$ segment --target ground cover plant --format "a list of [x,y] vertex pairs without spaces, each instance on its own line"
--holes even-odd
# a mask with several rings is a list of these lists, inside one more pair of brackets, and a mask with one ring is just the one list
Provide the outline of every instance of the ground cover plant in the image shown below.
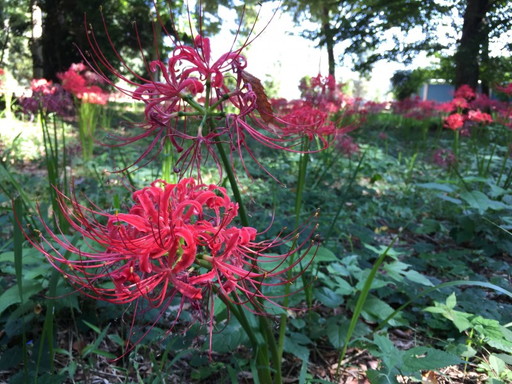
[[10,383],[92,383],[97,382],[144,383],[421,382],[477,382],[504,383],[512,381],[512,289],[510,259],[512,251],[512,148],[510,86],[498,87],[502,101],[488,99],[467,86],[457,89],[451,102],[441,104],[412,98],[389,104],[350,98],[332,76],[308,75],[299,85],[302,94],[299,100],[270,99],[259,80],[250,74],[243,52],[250,37],[236,49],[212,53],[208,38],[197,34],[189,45],[174,39],[171,56],[148,62],[148,69],[161,80],[111,65],[99,46],[90,30],[91,53],[60,75],[60,84],[34,79],[31,94],[19,100],[16,118],[3,118],[1,131],[0,258],[0,378]]

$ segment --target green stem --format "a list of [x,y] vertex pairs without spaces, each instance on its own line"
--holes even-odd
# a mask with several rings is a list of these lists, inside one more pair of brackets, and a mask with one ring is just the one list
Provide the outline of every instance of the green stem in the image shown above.
[[[23,285],[23,237],[22,233],[19,229],[14,231],[13,237],[14,241],[14,260],[16,280],[17,282],[20,301],[20,306],[24,304]],[[23,316],[21,319],[22,325],[22,341],[23,367],[23,373],[25,382],[28,382],[28,361],[27,340],[25,326],[25,320]],[[14,201],[13,226],[15,229],[17,225],[16,215],[23,216],[23,204],[21,198],[17,197]]]
[[240,221],[243,226],[249,226],[249,221],[247,213],[244,206],[239,188],[233,170],[232,166],[230,162],[222,144],[220,141],[216,141],[216,145],[222,162],[229,181],[232,192],[236,202],[238,203],[239,207],[238,206]]
[[336,377],[339,377],[340,367],[341,369],[341,363],[344,359],[347,351],[349,343],[355,330],[358,321],[371,288],[373,282],[377,272],[393,246],[398,239],[399,234],[394,237],[394,238],[390,244],[380,256],[376,260],[367,278],[366,279],[355,306],[353,314],[348,328],[343,347],[338,359],[338,365],[336,371]]
[[345,198],[352,185],[355,180],[358,173],[362,165],[366,152],[364,152],[359,160],[357,165],[351,176],[348,183],[344,189],[344,191],[341,195],[342,197],[339,202],[339,207],[333,219],[325,237],[325,243],[329,239],[334,229],[334,227],[343,208],[344,208]]
[[300,221],[300,216],[302,205],[302,199],[305,186],[305,182],[308,162],[309,158],[309,153],[307,153],[309,149],[309,141],[307,137],[303,136],[302,139],[301,152],[299,162],[299,167],[297,185],[295,203],[295,224],[297,228]]
[[[259,325],[260,331],[264,337],[267,345],[253,345],[256,349],[256,359],[258,363],[258,375],[263,375],[263,377],[259,377],[261,383],[274,383],[278,384],[282,383],[281,368],[281,360],[279,356],[278,349],[275,339],[272,327],[268,319],[263,316],[259,316]],[[222,142],[216,141],[217,148],[231,187],[235,199],[239,206],[239,215],[242,226],[249,226],[249,221],[236,179],[233,168],[223,147]],[[275,373],[273,380],[268,369],[269,360],[267,346],[270,350]],[[243,315],[243,310],[239,312]]]
[[170,140],[166,140],[164,144],[163,150],[162,167],[162,179],[167,182],[172,182],[172,176],[173,172],[172,172],[174,164],[173,148],[172,144]]

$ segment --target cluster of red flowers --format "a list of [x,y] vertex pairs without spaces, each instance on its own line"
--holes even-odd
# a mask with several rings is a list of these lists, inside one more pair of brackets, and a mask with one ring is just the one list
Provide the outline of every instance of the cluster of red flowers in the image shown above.
[[[302,79],[299,86],[301,93],[301,99],[289,101],[278,99],[272,101],[273,107],[282,114],[281,118],[285,123],[282,129],[288,134],[306,136],[311,140],[315,137],[319,137],[325,140],[332,138],[336,148],[340,148],[342,153],[349,155],[355,153],[359,150],[358,145],[346,134],[359,127],[367,115],[367,111],[361,100],[350,98],[341,91],[343,84],[337,84],[333,76],[329,75],[325,77],[319,74],[315,77]],[[381,104],[374,103],[368,107],[380,111]]]
[[59,84],[55,84],[45,79],[35,79],[31,81],[31,91],[30,96],[22,96],[19,101],[25,113],[35,115],[41,110],[45,113],[55,113],[60,116],[65,117],[73,116],[75,112],[73,101],[70,94]]
[[[166,142],[170,142],[178,156],[174,169],[183,177],[187,172],[200,177],[200,167],[204,158],[209,157],[219,163],[214,146],[219,142],[228,142],[231,155],[236,152],[243,163],[243,153],[247,152],[251,158],[257,161],[247,142],[249,137],[272,149],[296,151],[297,138],[289,136],[285,130],[281,129],[284,122],[275,116],[260,81],[246,71],[247,63],[245,57],[240,54],[244,47],[226,52],[216,59],[213,59],[209,39],[198,35],[191,46],[175,41],[175,47],[167,61],[157,60],[150,62],[148,68],[154,75],[148,79],[136,75],[137,81],[133,81],[115,68],[106,60],[95,40],[89,40],[94,53],[95,67],[108,82],[108,76],[100,70],[104,68],[133,89],[121,87],[111,82],[121,92],[145,104],[145,120],[142,126],[144,132],[130,137],[114,137],[116,146],[127,145],[148,137],[152,138],[152,142],[135,162],[139,162],[155,150],[159,153]],[[198,125],[186,123],[192,119],[197,121]]]
[[183,302],[187,300],[198,301],[203,300],[203,290],[213,290],[227,299],[230,293],[234,293],[238,304],[258,303],[260,299],[273,300],[262,292],[263,286],[288,284],[298,277],[286,278],[286,272],[302,261],[302,257],[296,257],[293,263],[284,262],[295,250],[282,254],[268,252],[290,240],[293,235],[268,241],[254,242],[258,231],[251,227],[237,227],[232,224],[238,214],[238,206],[230,200],[224,188],[213,185],[197,184],[194,179],[183,179],[176,184],[169,184],[159,179],[149,186],[133,193],[133,204],[127,213],[112,213],[96,211],[79,204],[75,196],[69,198],[59,192],[58,198],[61,209],[72,228],[83,237],[83,243],[77,246],[67,238],[56,234],[43,222],[48,235],[37,242],[29,239],[34,247],[40,250],[54,267],[58,270],[80,291],[93,298],[119,304],[127,303],[143,297],[156,307],[180,294]]
[[104,105],[108,102],[109,94],[99,87],[96,83],[101,83],[103,80],[82,63],[77,63],[71,65],[67,71],[57,74],[57,76],[61,81],[63,88],[85,103],[98,104]]
[[[245,71],[247,64],[240,49],[228,52],[213,61],[208,39],[197,35],[191,47],[175,41],[176,46],[167,61],[156,60],[149,63],[148,68],[155,75],[149,80],[130,72],[138,81],[131,80],[108,62],[90,32],[94,74],[134,99],[145,104],[144,132],[128,138],[119,136],[117,145],[124,145],[149,137],[153,140],[137,161],[141,160],[155,148],[159,151],[169,142],[178,156],[176,165],[179,181],[174,185],[158,179],[147,187],[134,192],[131,205],[123,212],[109,212],[81,205],[75,195],[69,197],[57,191],[58,201],[64,219],[81,240],[77,243],[53,230],[45,223],[39,240],[28,239],[78,290],[93,298],[119,304],[145,299],[152,306],[164,311],[172,299],[181,298],[180,313],[185,301],[213,310],[206,294],[211,292],[259,314],[265,313],[264,301],[273,301],[264,288],[292,283],[301,273],[291,274],[292,269],[299,265],[312,246],[311,235],[307,224],[292,233],[261,242],[256,242],[257,230],[251,227],[233,225],[238,216],[238,205],[230,200],[225,189],[219,186],[202,184],[200,177],[203,148],[217,161],[215,148],[228,142],[231,153],[246,151],[257,162],[247,143],[248,137],[270,148],[299,151],[294,149],[302,137],[302,133],[287,131],[287,126],[303,124],[302,120],[276,117],[259,80]],[[88,69],[78,63],[59,75],[64,88],[84,102],[95,102],[94,95],[102,97],[102,91],[87,78]],[[132,86],[132,90],[121,88],[108,78],[103,69]],[[315,117],[303,114],[309,125],[315,123],[317,118],[326,121],[327,114],[316,113]],[[187,170],[197,170],[197,179],[184,177]],[[279,249],[290,249],[290,243],[297,247],[283,253]],[[188,119],[195,119],[198,124],[187,124]],[[222,161],[229,162],[221,151]],[[308,266],[300,264],[302,271]]]
[[453,130],[467,129],[462,133],[469,134],[468,129],[471,123],[475,124],[476,123],[484,125],[493,122],[492,116],[480,110],[472,105],[472,102],[476,100],[477,96],[473,89],[467,85],[463,85],[455,91],[453,100],[448,104],[450,107],[450,115],[444,119],[443,127]]
[[391,108],[393,113],[401,115],[405,117],[421,121],[432,117],[439,116],[439,111],[437,103],[433,101],[427,100],[422,100],[418,97],[413,98],[407,98],[403,100],[395,101],[391,103]]
[[443,168],[448,168],[454,165],[457,161],[457,159],[455,155],[452,150],[448,149],[441,148],[436,150],[435,150],[432,156],[432,162],[437,165]]

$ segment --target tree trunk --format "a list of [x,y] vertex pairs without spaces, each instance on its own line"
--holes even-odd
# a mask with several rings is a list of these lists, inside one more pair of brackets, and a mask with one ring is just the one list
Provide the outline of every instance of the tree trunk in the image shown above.
[[41,38],[42,36],[42,14],[41,9],[38,5],[37,2],[32,0],[30,6],[32,28],[31,32],[30,47],[32,58],[32,75],[34,79],[38,79],[44,77],[43,70],[43,50]]
[[[43,12],[43,23],[42,46],[43,55],[44,59],[43,64],[43,73],[45,78],[51,80],[57,80],[57,73],[68,69],[71,64],[84,61],[78,47],[87,47],[86,40],[86,33],[84,29],[84,7],[85,2],[77,2],[73,0],[45,0],[40,2],[40,6]],[[87,0],[90,4],[92,0]]]
[[479,65],[481,48],[485,45],[488,40],[488,30],[485,18],[493,0],[466,0],[466,6],[461,39],[460,39],[454,59],[456,67],[455,72],[455,87],[457,88],[464,84],[466,84],[476,89],[480,75],[480,69]]
[[329,75],[335,76],[335,71],[334,42],[334,32],[331,27],[330,22],[330,18],[328,5],[324,3],[322,9],[322,33],[325,40],[325,44],[327,49],[328,57],[328,67]]

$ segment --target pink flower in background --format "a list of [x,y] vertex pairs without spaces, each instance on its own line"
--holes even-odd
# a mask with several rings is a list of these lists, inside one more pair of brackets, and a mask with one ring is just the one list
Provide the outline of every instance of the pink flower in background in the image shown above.
[[307,103],[297,103],[293,109],[288,114],[283,116],[282,118],[286,123],[283,127],[283,131],[293,135],[297,134],[302,135],[306,135],[311,140],[317,136],[326,136],[334,134],[336,128],[331,120],[328,112],[318,109]]
[[509,96],[511,96],[512,94],[512,81],[505,86],[496,86],[496,90],[505,94]]
[[451,102],[452,107],[452,111],[463,110],[468,108],[470,106],[469,105],[468,101],[464,98],[460,97],[455,97]]
[[435,150],[432,156],[432,162],[439,166],[444,168],[448,168],[455,164],[457,160],[455,155],[452,150],[448,149],[439,149]]
[[453,130],[457,130],[463,127],[464,125],[465,119],[463,115],[459,113],[453,113],[446,118],[445,117],[443,126],[446,128]]
[[468,111],[468,120],[471,121],[486,124],[492,123],[494,121],[493,120],[490,114],[484,113],[479,110],[472,110]]
[[68,71],[62,73],[58,73],[57,76],[61,81],[63,88],[67,91],[75,95],[81,92],[86,86],[86,82],[85,78],[75,71],[71,69],[66,70]]
[[464,84],[465,85],[462,85],[456,90],[454,94],[454,98],[461,98],[465,99],[469,101],[473,100],[476,96],[476,94],[474,90],[468,85]]
[[105,105],[108,103],[109,98],[109,94],[105,92],[97,86],[91,86],[83,90],[77,96],[85,103]]
[[44,79],[33,79],[31,82],[31,93],[23,96],[19,99],[19,101],[25,113],[34,115],[41,111],[44,113],[55,113],[60,116],[65,117],[73,116],[75,112],[73,101],[70,93],[63,89],[60,84],[55,84],[43,78]]
[[85,103],[101,104],[103,105],[107,103],[110,95],[98,86],[93,84],[93,82],[98,82],[98,76],[87,76],[87,74],[93,73],[84,63],[76,63],[71,65],[69,69],[62,73],[58,73],[57,76],[61,81],[63,88]]
[[351,156],[360,152],[360,148],[358,144],[354,141],[352,137],[344,134],[343,135],[337,136],[336,139],[336,148],[343,154],[348,157],[352,157]]

